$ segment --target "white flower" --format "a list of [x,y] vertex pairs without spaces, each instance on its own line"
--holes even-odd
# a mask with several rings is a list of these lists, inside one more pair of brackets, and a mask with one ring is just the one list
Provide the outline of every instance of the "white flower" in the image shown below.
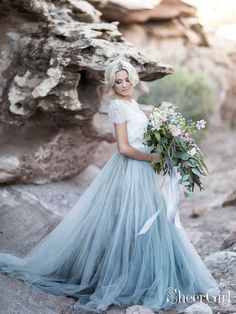
[[190,156],[194,156],[196,152],[197,152],[195,147],[193,147],[187,152]]
[[198,129],[205,128],[206,122],[204,119],[200,119],[202,120],[197,121],[196,126]]
[[175,137],[181,134],[181,130],[177,127],[174,125],[169,125],[169,129],[172,135]]
[[166,118],[157,111],[154,111],[152,115],[153,120],[151,122],[152,125],[156,127],[156,129],[159,129],[163,124],[166,120]]
[[154,127],[155,125],[155,124],[153,120],[149,123]]

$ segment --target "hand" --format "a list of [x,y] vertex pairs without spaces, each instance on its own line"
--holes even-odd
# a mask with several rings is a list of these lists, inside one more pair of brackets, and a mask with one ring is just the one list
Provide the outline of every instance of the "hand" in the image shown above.
[[151,161],[160,161],[161,159],[161,153],[157,152],[153,153],[151,153]]

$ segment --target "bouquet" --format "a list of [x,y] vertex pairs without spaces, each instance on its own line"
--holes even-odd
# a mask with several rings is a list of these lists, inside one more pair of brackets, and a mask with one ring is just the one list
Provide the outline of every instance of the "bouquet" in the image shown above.
[[146,130],[144,134],[143,144],[151,147],[151,152],[159,152],[161,155],[161,160],[151,162],[155,172],[159,174],[163,171],[163,175],[167,173],[170,175],[174,167],[177,167],[177,172],[181,175],[178,183],[184,185],[184,194],[186,198],[193,193],[196,184],[200,190],[204,190],[201,180],[201,176],[207,176],[208,171],[202,152],[191,135],[202,128],[205,128],[206,121],[202,119],[196,122],[190,120],[186,121],[182,114],[176,111],[177,106],[163,101],[159,106],[154,108],[152,112],[149,116],[149,122]]

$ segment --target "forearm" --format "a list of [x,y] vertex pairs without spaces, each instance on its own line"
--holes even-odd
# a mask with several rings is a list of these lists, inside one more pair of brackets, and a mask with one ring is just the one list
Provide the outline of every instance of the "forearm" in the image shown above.
[[127,145],[119,149],[119,152],[124,155],[130,158],[140,160],[152,162],[153,158],[151,153],[145,153],[141,152],[130,145]]

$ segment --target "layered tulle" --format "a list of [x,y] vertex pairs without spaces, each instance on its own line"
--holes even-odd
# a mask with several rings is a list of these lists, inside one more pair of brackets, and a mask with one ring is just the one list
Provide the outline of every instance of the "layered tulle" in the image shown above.
[[[44,238],[23,259],[5,252],[0,254],[0,271],[22,280],[45,292],[57,295],[74,296],[77,301],[73,307],[79,311],[89,311],[100,312],[108,308],[112,304],[121,307],[126,305],[139,304],[146,306],[154,310],[171,308],[172,304],[167,297],[167,289],[172,288],[184,294],[208,293],[208,289],[215,289],[210,294],[216,295],[219,291],[217,283],[186,236],[184,229],[180,228],[168,221],[166,211],[166,203],[161,192],[158,176],[154,172],[150,163],[128,158],[116,151],[110,158],[101,171],[58,226]],[[147,219],[158,211],[159,215],[146,233],[141,235],[137,235]],[[145,151],[146,147],[139,150]]]

